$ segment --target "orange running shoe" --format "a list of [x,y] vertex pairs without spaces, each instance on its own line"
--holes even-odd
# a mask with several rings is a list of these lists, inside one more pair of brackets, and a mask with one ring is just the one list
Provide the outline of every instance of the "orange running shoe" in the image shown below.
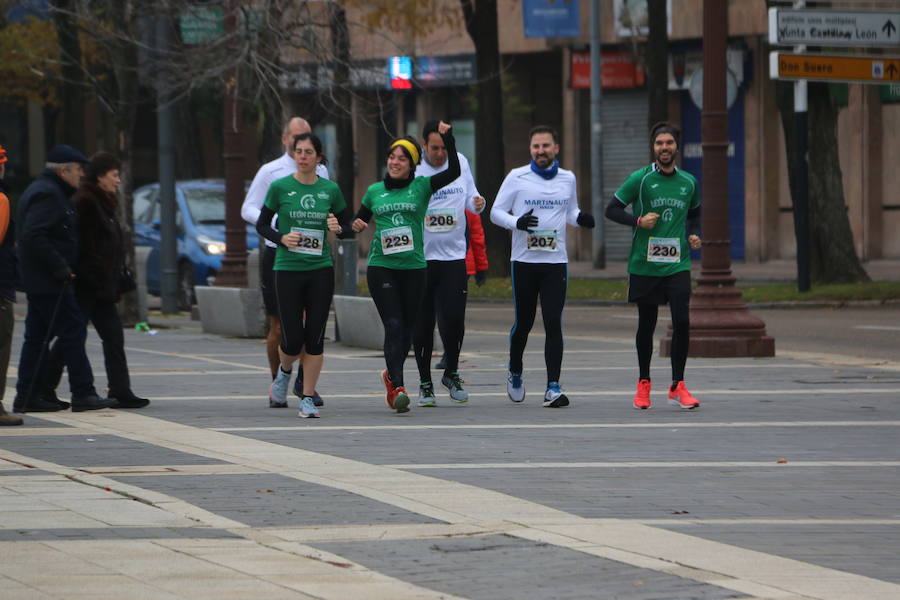
[[409,411],[410,400],[403,386],[399,386],[394,389],[390,405],[398,413],[404,413]]
[[684,382],[679,380],[674,391],[670,390],[668,396],[668,402],[673,405],[679,407],[684,410],[689,410],[699,408],[700,404],[699,400],[691,395]]
[[652,406],[650,397],[651,385],[651,381],[648,379],[640,379],[637,383],[637,390],[633,400],[633,408],[643,410],[648,409]]
[[391,381],[389,373],[387,369],[386,369],[381,372],[381,377],[386,390],[386,403],[389,408],[394,409],[393,399],[394,391],[394,387]]

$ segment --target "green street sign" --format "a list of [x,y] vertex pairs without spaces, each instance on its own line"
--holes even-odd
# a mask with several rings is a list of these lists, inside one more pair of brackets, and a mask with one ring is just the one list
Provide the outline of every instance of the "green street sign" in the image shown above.
[[214,40],[224,34],[224,15],[221,7],[210,7],[196,6],[186,10],[179,18],[179,24],[182,41],[186,44],[200,44]]
[[883,104],[894,103],[900,103],[900,84],[892,84],[880,86],[880,97]]

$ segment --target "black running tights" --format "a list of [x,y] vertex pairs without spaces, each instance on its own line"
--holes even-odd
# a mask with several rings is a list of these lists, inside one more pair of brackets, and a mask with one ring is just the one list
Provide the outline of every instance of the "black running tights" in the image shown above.
[[[684,379],[684,373],[689,344],[689,309],[690,293],[673,296],[669,301],[673,329],[671,347],[671,357],[672,377],[673,381],[680,381]],[[638,303],[639,322],[636,337],[636,345],[639,365],[640,379],[650,379],[650,365],[653,352],[653,337],[657,321],[659,305],[652,303]]]
[[367,268],[367,279],[369,290],[384,326],[384,339],[383,350],[386,364],[392,384],[397,387],[404,385],[403,372],[404,363],[412,343],[413,332],[421,305],[426,283],[426,269],[418,269],[404,270],[373,266]]
[[427,282],[422,306],[415,330],[413,344],[421,382],[431,382],[431,362],[433,346],[433,335],[436,321],[445,352],[446,360],[445,375],[458,371],[458,363],[460,350],[464,336],[466,303],[467,297],[467,277],[465,260],[444,261],[430,260],[427,264]]
[[538,299],[540,300],[545,336],[545,346],[544,351],[548,382],[559,381],[563,352],[562,316],[567,290],[567,263],[531,263],[512,261],[512,287],[515,310],[515,322],[510,333],[510,353],[509,370],[516,373],[523,373],[523,355],[529,334],[534,324]]
[[334,286],[334,270],[332,266],[308,271],[295,271],[277,270],[273,271],[275,292],[279,317],[282,330],[281,351],[288,356],[297,356],[305,349],[306,354],[314,356],[323,354],[325,331],[332,301]]

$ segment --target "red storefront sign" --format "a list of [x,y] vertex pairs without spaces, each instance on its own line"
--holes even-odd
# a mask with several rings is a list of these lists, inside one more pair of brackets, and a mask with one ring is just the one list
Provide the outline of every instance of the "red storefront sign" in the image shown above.
[[[644,86],[645,79],[643,69],[637,66],[632,55],[624,52],[607,52],[602,52],[601,87],[605,89],[626,89]],[[571,51],[571,88],[576,89],[590,89],[590,79],[591,63],[589,51]]]

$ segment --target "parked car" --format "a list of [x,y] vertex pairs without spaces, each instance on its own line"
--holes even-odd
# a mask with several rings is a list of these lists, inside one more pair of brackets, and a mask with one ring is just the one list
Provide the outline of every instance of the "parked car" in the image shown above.
[[[220,268],[225,249],[225,182],[220,179],[176,181],[176,226],[178,234],[177,250],[178,304],[180,310],[189,310],[195,300],[194,286],[211,284]],[[147,246],[151,248],[146,267],[148,292],[154,295],[160,295],[160,222],[159,183],[142,186],[134,192],[134,234],[136,246]],[[247,224],[247,249],[258,248],[258,235],[253,226]]]

